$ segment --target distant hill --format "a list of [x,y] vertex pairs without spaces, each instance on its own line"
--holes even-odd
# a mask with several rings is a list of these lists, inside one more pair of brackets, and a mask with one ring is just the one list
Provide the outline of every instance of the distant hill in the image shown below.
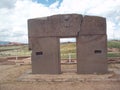
[[7,45],[11,42],[6,41],[0,41],[0,45]]
[[5,41],[0,41],[0,45],[23,45],[24,43],[15,42]]

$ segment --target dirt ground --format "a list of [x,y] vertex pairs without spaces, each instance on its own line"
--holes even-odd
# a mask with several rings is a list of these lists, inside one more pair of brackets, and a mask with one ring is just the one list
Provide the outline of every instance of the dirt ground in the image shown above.
[[[31,69],[31,65],[0,65],[0,90],[120,90],[120,80],[118,81],[113,81],[115,80],[109,81],[79,81],[73,80],[68,82],[64,81],[60,81],[59,83],[59,81],[55,82],[57,81],[48,81],[50,82],[42,81],[18,81],[18,78],[22,76],[26,71]],[[77,67],[74,65],[69,66],[65,65],[62,65],[62,69],[63,73],[67,72],[71,73],[71,72],[76,70],[73,69]],[[120,64],[110,64],[109,66],[109,70],[118,70],[116,71],[120,72]],[[112,76],[114,77],[114,72]],[[72,73],[71,76],[72,78]],[[119,75],[120,77],[120,74]]]
[[35,83],[29,82],[30,83],[26,82],[28,83],[18,82],[16,83],[6,83],[1,85],[0,88],[1,88],[0,90],[120,90],[120,83],[118,82],[33,82]]

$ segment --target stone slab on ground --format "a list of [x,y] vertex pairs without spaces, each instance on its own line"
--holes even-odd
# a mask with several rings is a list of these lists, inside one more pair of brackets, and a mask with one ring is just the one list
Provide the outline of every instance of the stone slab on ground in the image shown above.
[[18,81],[29,82],[33,81],[31,82],[89,82],[93,81],[97,82],[102,81],[120,81],[120,74],[109,73],[107,74],[98,74],[100,75],[94,74],[79,74],[72,72],[63,73],[58,75],[46,74],[32,74],[31,68],[30,70],[28,70],[16,80]]

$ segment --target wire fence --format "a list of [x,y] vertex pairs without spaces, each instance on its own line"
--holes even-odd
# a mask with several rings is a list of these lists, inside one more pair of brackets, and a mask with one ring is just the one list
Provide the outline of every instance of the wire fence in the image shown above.
[[67,59],[71,58],[72,59],[76,59],[76,53],[69,53],[65,54],[61,54],[61,59]]

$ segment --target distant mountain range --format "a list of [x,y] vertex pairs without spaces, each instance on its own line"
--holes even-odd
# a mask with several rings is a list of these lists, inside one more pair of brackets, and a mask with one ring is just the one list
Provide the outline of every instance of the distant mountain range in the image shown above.
[[7,45],[11,42],[6,41],[0,41],[0,45]]
[[0,41],[0,45],[21,45],[25,43],[14,42],[6,41],[5,41]]

